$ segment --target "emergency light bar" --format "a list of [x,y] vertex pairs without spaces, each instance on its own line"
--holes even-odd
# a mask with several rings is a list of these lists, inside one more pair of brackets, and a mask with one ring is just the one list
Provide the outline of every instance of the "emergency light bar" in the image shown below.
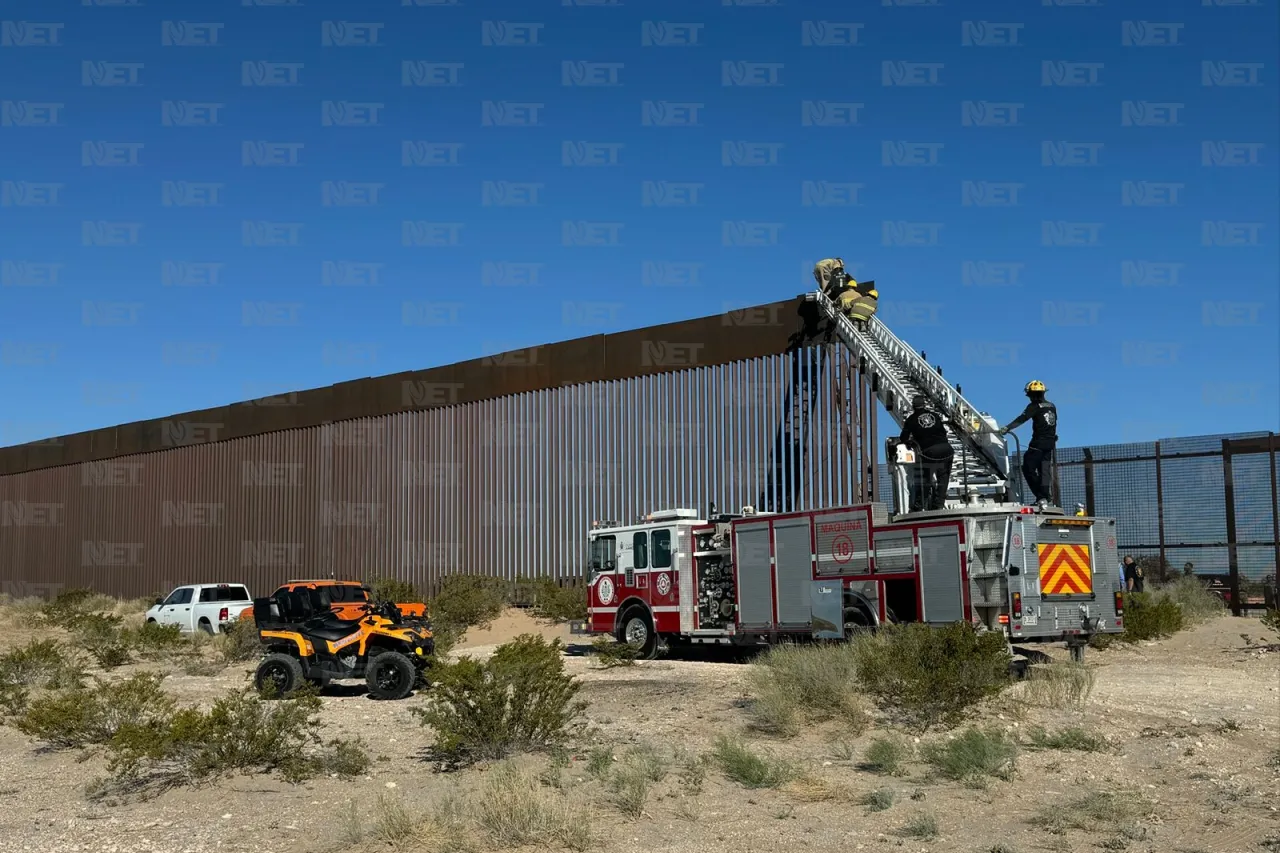
[[644,520],[651,521],[661,521],[681,519],[698,519],[698,511],[694,509],[682,508],[675,509],[663,510],[653,512],[646,516]]
[[1055,518],[1053,519],[1048,519],[1044,522],[1046,525],[1059,526],[1079,526],[1088,527],[1094,523],[1090,520],[1083,520],[1076,518]]

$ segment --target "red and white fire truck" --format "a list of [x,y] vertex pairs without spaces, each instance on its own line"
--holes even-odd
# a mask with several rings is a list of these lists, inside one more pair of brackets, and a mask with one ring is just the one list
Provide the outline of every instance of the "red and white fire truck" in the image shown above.
[[1123,609],[1114,519],[1065,515],[1058,507],[1024,507],[1010,481],[1007,448],[991,416],[980,413],[922,359],[876,320],[857,330],[820,294],[809,294],[830,316],[841,339],[857,356],[881,402],[900,424],[910,414],[912,398],[924,395],[948,425],[956,456],[944,509],[920,512],[918,470],[912,452],[892,439],[886,444],[895,510],[877,502],[788,513],[762,513],[749,506],[734,515],[675,508],[653,512],[633,523],[595,522],[589,534],[588,632],[613,635],[653,657],[662,646],[705,643],[752,646],[787,639],[838,639],[891,622],[920,622],[938,625],[962,621],[1005,634],[1012,643],[1065,641],[1079,659],[1090,635],[1123,631]]
[[705,643],[757,646],[785,639],[838,639],[891,622],[921,622],[939,625],[962,621],[1005,633],[1012,642],[1067,641],[1078,658],[1091,634],[1122,631],[1123,608],[1116,557],[1115,520],[1071,516],[1024,507],[959,509],[917,513],[891,520],[885,504],[873,503],[795,513],[765,514],[745,506],[741,513],[701,516],[691,508],[659,511],[634,524],[598,522],[590,532],[589,632],[612,635],[639,648],[643,657],[654,657],[661,647]]

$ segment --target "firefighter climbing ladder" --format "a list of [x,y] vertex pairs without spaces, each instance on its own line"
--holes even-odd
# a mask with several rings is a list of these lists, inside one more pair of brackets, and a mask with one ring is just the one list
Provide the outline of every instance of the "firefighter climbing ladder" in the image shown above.
[[948,436],[955,455],[947,501],[965,504],[981,501],[1007,501],[1009,497],[1007,445],[994,420],[981,413],[916,352],[873,316],[864,329],[858,329],[821,290],[805,293],[806,300],[815,302],[832,323],[838,336],[870,379],[873,392],[900,427],[912,412],[911,402],[914,396],[923,394],[948,421]]

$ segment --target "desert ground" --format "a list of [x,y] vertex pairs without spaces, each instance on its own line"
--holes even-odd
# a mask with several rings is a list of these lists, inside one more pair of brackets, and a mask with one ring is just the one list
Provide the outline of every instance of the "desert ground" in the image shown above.
[[[1256,619],[1222,616],[1163,641],[1089,651],[1086,663],[1096,674],[1095,688],[1081,707],[1032,706],[1014,687],[974,714],[973,722],[1018,732],[1076,727],[1108,738],[1106,751],[1023,750],[1012,777],[977,787],[933,778],[923,761],[911,760],[904,775],[884,776],[859,767],[866,746],[885,729],[878,723],[855,737],[834,720],[787,739],[766,737],[749,730],[747,674],[753,664],[723,659],[664,659],[605,670],[582,651],[585,641],[512,609],[484,630],[472,630],[454,653],[484,657],[498,644],[523,632],[561,638],[567,644],[566,669],[582,680],[588,726],[564,766],[552,771],[545,755],[522,759],[576,806],[594,836],[592,847],[613,852],[768,850],[1011,853],[1111,850],[1135,853],[1244,853],[1280,850],[1280,648]],[[177,788],[145,801],[92,801],[85,786],[103,773],[102,758],[46,749],[12,728],[0,726],[0,851],[115,853],[261,853],[457,849],[456,841],[409,829],[379,831],[389,808],[413,822],[440,804],[483,785],[493,765],[441,773],[424,755],[434,736],[409,710],[425,701],[420,694],[399,702],[377,702],[355,689],[331,688],[323,698],[323,723],[334,735],[362,737],[374,761],[368,774],[354,780],[323,778],[295,785],[267,776],[236,776],[197,788]],[[637,743],[688,756],[707,752],[720,734],[743,734],[752,748],[790,760],[803,769],[808,783],[748,790],[710,767],[701,786],[685,784],[675,769],[649,791],[642,808],[626,813],[587,769],[591,750],[623,751]],[[1116,790],[1137,807],[1129,820],[1069,821],[1051,830],[1034,820],[1046,811],[1070,811],[1085,793]],[[248,683],[249,663],[204,678],[172,670],[164,685],[185,703],[204,703]],[[36,636],[20,619],[0,622],[0,653]],[[935,818],[938,833],[927,841],[901,831],[923,814]],[[886,787],[894,793],[892,806],[874,811],[861,797]],[[133,664],[109,672],[112,679],[162,664]],[[948,732],[929,731],[921,740],[947,739]],[[1061,647],[1046,647],[1056,657],[1066,657]]]

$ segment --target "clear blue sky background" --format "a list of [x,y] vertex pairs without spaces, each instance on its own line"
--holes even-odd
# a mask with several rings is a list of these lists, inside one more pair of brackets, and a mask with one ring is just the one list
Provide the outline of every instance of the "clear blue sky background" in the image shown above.
[[[0,12],[7,25],[0,60],[6,115],[0,130],[0,259],[6,262],[0,309],[4,357],[0,379],[2,445],[368,376],[438,365],[522,346],[700,316],[791,297],[810,287],[813,262],[837,254],[881,287],[884,319],[1003,421],[1021,409],[1024,382],[1043,378],[1061,409],[1064,445],[1278,428],[1277,4],[1122,3],[1104,5],[847,3],[589,2],[321,2],[279,8],[197,0],[140,6],[15,0]],[[563,246],[562,220],[621,223],[619,246]],[[403,220],[462,223],[458,246],[403,246]],[[243,220],[302,223],[299,246],[244,246]],[[242,86],[244,60],[301,63],[296,87]],[[643,100],[701,104],[696,127],[642,125]],[[540,103],[538,126],[484,126],[482,101]],[[136,86],[84,86],[84,60],[141,63]],[[402,86],[403,60],[461,64],[455,86]],[[324,206],[322,181],[381,183],[374,207]],[[643,181],[699,183],[696,207],[643,206]],[[244,166],[243,142],[302,143],[296,167]],[[142,223],[137,246],[84,245],[83,221]],[[164,126],[162,101],[218,103],[216,126]],[[483,205],[483,182],[539,183],[537,207]],[[324,100],[380,104],[375,126],[324,126]],[[1015,126],[971,126],[962,122],[964,100],[1019,104]],[[616,86],[564,86],[562,61],[617,63]],[[218,206],[163,206],[164,181],[217,184]],[[375,286],[324,286],[325,260],[379,264]],[[774,246],[725,245],[723,221],[781,223]],[[851,126],[805,126],[802,101],[861,104]],[[195,287],[161,282],[164,262],[219,263],[216,284]],[[964,205],[964,182],[1015,183],[1016,207]],[[1090,224],[1097,246],[1043,246],[1043,220]],[[246,325],[244,302],[300,304],[296,325]],[[857,184],[857,205],[804,203],[804,181]],[[1172,104],[1173,126],[1126,126],[1122,101]],[[481,268],[499,262],[540,264],[536,284],[485,284]],[[645,283],[645,263],[700,263],[696,285]],[[436,157],[457,150],[457,165],[402,166],[403,140],[440,143]],[[1019,264],[1015,284],[966,283],[962,271],[985,262]],[[937,234],[937,245],[885,245],[884,221],[941,224],[897,233]],[[615,165],[564,166],[562,141],[587,141]],[[1175,205],[1125,204],[1124,182],[1160,183]],[[883,142],[908,142],[937,165],[884,165]],[[723,165],[723,141],[751,142],[771,165]],[[325,20],[383,26],[345,29],[355,46],[322,45]],[[776,86],[725,86],[723,61],[776,64],[732,67],[738,81],[775,77]],[[1096,86],[1045,85],[1043,61],[1102,64],[1051,69],[1054,80],[1095,80]],[[505,39],[536,44],[484,45],[484,21],[508,21]],[[165,45],[163,21],[182,19],[190,45]],[[891,67],[891,76],[938,85],[885,86],[883,61],[936,64]],[[1044,165],[1044,141],[1079,143],[1053,150],[1070,165]],[[671,22],[649,31],[672,43],[645,46],[643,21]],[[404,302],[416,313],[448,323],[405,325]],[[1244,245],[1205,245],[1205,221],[1224,223],[1209,236]],[[823,199],[849,200],[848,186],[829,186]],[[822,31],[828,45],[804,45],[804,33]],[[91,150],[85,166],[85,140],[127,144]]]

